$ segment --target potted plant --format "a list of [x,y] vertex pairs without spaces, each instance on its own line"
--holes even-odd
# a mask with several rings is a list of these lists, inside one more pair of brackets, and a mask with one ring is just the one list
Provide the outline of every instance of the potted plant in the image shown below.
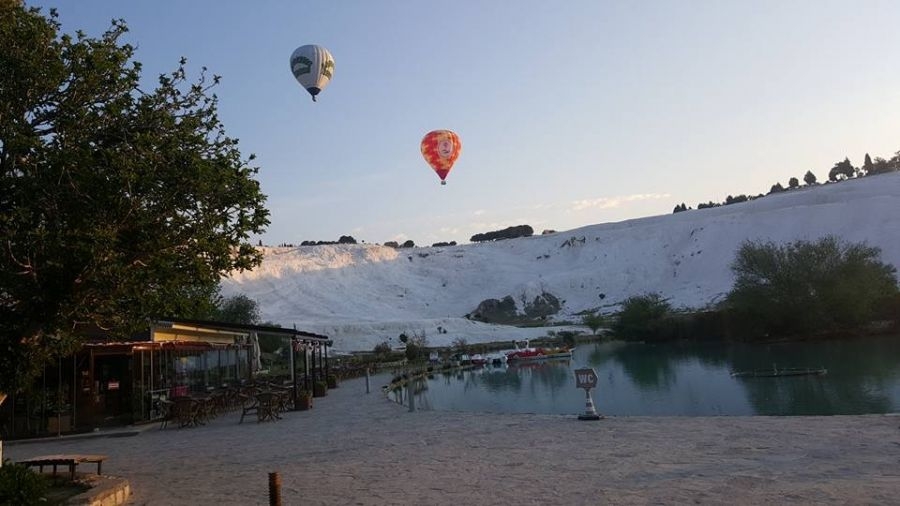
[[327,395],[327,383],[324,381],[316,381],[313,386],[313,397],[323,397]]
[[327,377],[327,386],[329,389],[333,389],[338,387],[338,381],[337,376],[333,374],[329,374]]
[[298,391],[296,410],[310,410],[313,406],[313,394],[308,390],[302,389]]

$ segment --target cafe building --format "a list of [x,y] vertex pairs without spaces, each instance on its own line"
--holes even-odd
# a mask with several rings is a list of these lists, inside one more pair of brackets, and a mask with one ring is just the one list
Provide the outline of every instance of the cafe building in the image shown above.
[[113,336],[91,335],[76,353],[48,365],[31,390],[10,396],[0,407],[0,432],[3,440],[89,431],[98,427],[124,425],[153,421],[159,417],[158,401],[186,395],[242,385],[267,372],[262,369],[260,339],[283,343],[293,368],[285,367],[279,380],[286,381],[299,374],[304,385],[328,375],[328,349],[332,343],[327,336],[279,327],[236,324],[199,320],[169,318],[150,321],[147,332],[118,341]]

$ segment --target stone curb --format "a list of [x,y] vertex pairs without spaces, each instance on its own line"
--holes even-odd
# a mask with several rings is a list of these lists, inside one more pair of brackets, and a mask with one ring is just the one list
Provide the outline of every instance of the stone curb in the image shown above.
[[51,436],[27,439],[11,440],[6,440],[2,442],[6,446],[26,445],[36,443],[45,443],[55,441],[64,441],[97,438],[131,437],[136,436],[148,430],[155,428],[159,424],[146,424],[148,425],[133,426],[105,431],[99,431],[58,436]]
[[126,504],[130,495],[130,483],[125,479],[118,477],[99,475],[81,475],[78,480],[89,485],[91,489],[69,499],[63,504],[71,506],[117,506]]

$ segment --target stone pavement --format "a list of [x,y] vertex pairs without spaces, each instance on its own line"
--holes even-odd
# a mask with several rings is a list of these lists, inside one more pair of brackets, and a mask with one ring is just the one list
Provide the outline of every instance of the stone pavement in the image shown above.
[[364,380],[351,380],[314,401],[313,411],[285,413],[279,422],[238,422],[239,414],[227,414],[200,428],[147,430],[133,437],[56,440],[26,444],[7,443],[6,457],[13,460],[46,453],[97,453],[109,455],[103,471],[130,480],[133,504],[168,505],[208,504],[225,505],[267,504],[268,472],[281,473],[283,504],[375,505],[390,504],[441,505],[466,504],[900,504],[900,417],[888,415],[816,417],[613,417],[598,421],[578,421],[574,416],[412,412],[386,399],[378,389],[388,378],[374,377],[372,394],[365,394]]

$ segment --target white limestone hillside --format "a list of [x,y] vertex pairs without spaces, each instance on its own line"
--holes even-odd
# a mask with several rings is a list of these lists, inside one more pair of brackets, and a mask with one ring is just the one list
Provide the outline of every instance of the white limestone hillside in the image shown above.
[[430,345],[444,345],[461,336],[471,342],[519,339],[547,334],[547,329],[522,329],[481,324],[464,319],[483,299],[511,297],[529,300],[546,290],[564,301],[557,322],[586,309],[612,310],[613,306],[628,296],[654,291],[666,296],[676,306],[699,308],[718,300],[730,289],[733,279],[729,266],[739,245],[746,240],[794,241],[832,234],[853,242],[865,241],[882,249],[882,259],[900,267],[900,172],[776,194],[742,204],[591,226],[549,235],[451,247],[399,249],[369,244],[264,248],[265,260],[259,268],[223,279],[223,294],[244,293],[259,302],[263,319],[331,336],[340,350],[371,350],[377,343],[405,332],[425,332]]

